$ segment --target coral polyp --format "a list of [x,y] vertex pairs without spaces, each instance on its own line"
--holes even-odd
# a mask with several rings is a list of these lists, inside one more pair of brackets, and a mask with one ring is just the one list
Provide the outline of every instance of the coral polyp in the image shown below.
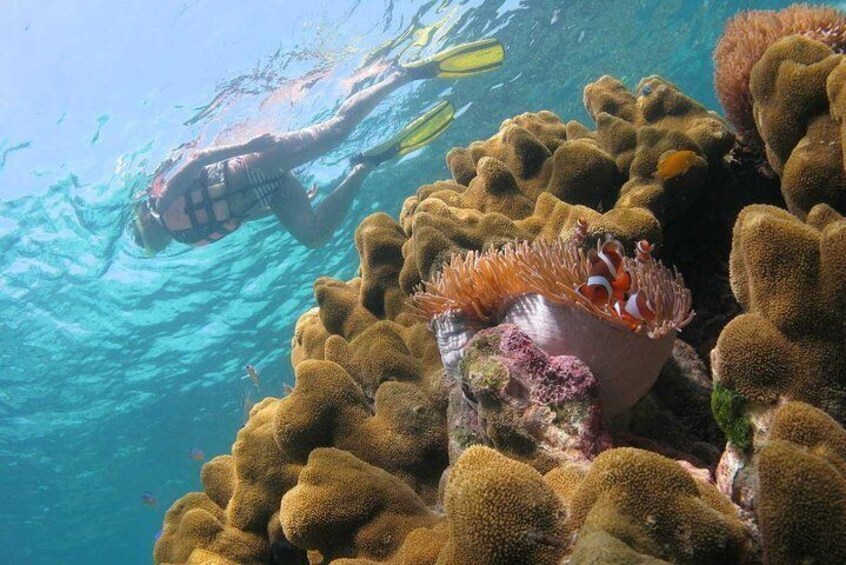
[[[536,293],[553,303],[568,305],[585,310],[596,317],[619,327],[657,339],[682,328],[692,320],[691,296],[680,274],[669,270],[647,253],[642,253],[639,258],[622,257],[622,269],[629,277],[628,287],[616,301],[610,293],[606,300],[596,300],[578,290],[591,279],[592,252],[585,252],[581,246],[583,239],[578,233],[570,239],[523,241],[509,243],[497,249],[482,252],[470,251],[463,255],[457,254],[412,297],[412,303],[423,316],[433,318],[447,312],[459,313],[466,321],[483,326],[501,322],[505,308],[518,297]],[[641,292],[650,305],[651,315],[637,315],[620,306]],[[607,239],[603,242],[597,241],[597,256],[605,244],[620,245],[615,240]]]

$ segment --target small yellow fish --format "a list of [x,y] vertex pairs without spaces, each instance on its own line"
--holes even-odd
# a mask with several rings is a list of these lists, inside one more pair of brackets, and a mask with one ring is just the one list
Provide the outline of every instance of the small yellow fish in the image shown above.
[[697,154],[691,150],[680,150],[671,152],[659,160],[656,172],[657,179],[665,181],[674,177],[685,174],[696,162]]
[[247,364],[245,368],[247,372],[249,377],[255,386],[256,388],[260,388],[260,376],[256,368],[252,364]]

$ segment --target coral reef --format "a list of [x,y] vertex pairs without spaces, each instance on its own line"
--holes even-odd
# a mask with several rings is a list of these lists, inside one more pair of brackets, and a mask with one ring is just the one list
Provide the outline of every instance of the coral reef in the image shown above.
[[[710,484],[694,479],[676,462],[651,452],[629,448],[617,448],[602,453],[586,472],[574,472],[566,467],[552,472],[546,479],[557,483],[556,491],[562,498],[570,514],[568,524],[572,530],[579,532],[573,556],[576,562],[590,561],[597,550],[609,553],[614,562],[634,553],[641,553],[672,562],[701,563],[737,563],[742,561],[750,546],[744,529],[733,506]],[[616,546],[602,549],[603,543],[609,538],[617,540]]]
[[784,399],[804,401],[823,409],[842,423],[846,417],[846,339],[843,322],[846,305],[846,221],[826,205],[817,205],[810,213],[806,224],[783,210],[769,206],[748,206],[739,216],[735,227],[730,266],[732,288],[745,313],[733,319],[725,328],[712,355],[715,384],[715,414],[729,437],[745,443],[752,431],[740,420],[748,408],[772,407]]
[[741,139],[766,158],[769,167],[780,177],[782,194],[790,212],[803,219],[814,205],[825,202],[841,213],[846,212],[846,177],[842,144],[842,120],[846,111],[843,91],[846,66],[842,53],[846,52],[846,13],[830,8],[795,5],[781,11],[755,11],[743,13],[728,23],[723,37],[715,50],[715,87],[730,120],[735,126]]
[[846,472],[846,431],[826,414],[804,403],[790,402],[776,411],[767,442],[760,451],[758,465],[758,477],[760,488],[757,510],[765,549],[765,560],[769,563],[846,563]]
[[[318,458],[333,457],[352,465],[354,473],[363,473],[361,485],[379,482],[373,501],[364,500],[350,508],[325,508],[333,519],[316,521],[313,527],[325,529],[319,539],[345,542],[338,537],[348,536],[354,538],[345,543],[346,552],[369,538],[356,532],[374,532],[384,528],[391,528],[379,538],[385,543],[404,543],[388,559],[376,561],[365,556],[333,560],[336,565],[366,565],[378,562],[396,564],[423,564],[448,563],[458,565],[483,563],[520,564],[524,563],[557,564],[564,555],[567,543],[566,515],[560,500],[541,474],[530,467],[483,446],[475,446],[468,449],[452,467],[447,479],[444,494],[445,516],[435,521],[418,499],[389,475],[337,450],[319,450]],[[318,507],[323,503],[337,503],[338,496],[324,496],[329,489],[346,486],[338,482],[348,471],[326,464],[322,470],[330,484],[305,485],[283,499],[283,514],[297,513],[284,507],[289,497],[315,497]],[[402,538],[389,535],[398,528],[409,527],[415,522],[421,524]],[[385,520],[385,515],[402,514],[402,520]],[[308,507],[310,519],[319,520]],[[375,509],[369,513],[365,505]]]
[[286,538],[298,547],[318,551],[327,560],[348,556],[382,559],[394,553],[397,547],[411,530],[433,526],[439,520],[409,486],[382,469],[365,463],[348,452],[332,448],[319,448],[312,451],[295,487],[285,494],[281,502],[281,520]]
[[482,563],[534,563],[539,565],[559,563],[566,550],[566,514],[561,503],[540,473],[526,465],[508,458],[489,448],[475,445],[466,451],[450,471],[443,503],[450,523],[450,535],[438,562],[460,565]]
[[[173,505],[155,549],[155,562],[184,562],[194,549],[211,551],[237,561],[267,562],[272,543],[286,539],[278,527],[281,496],[297,485],[299,476],[315,447],[334,446],[342,448],[406,481],[426,502],[435,500],[441,473],[447,463],[446,434],[441,422],[447,398],[435,380],[425,382],[438,355],[423,324],[407,327],[386,321],[372,325],[350,342],[338,335],[327,336],[315,327],[296,335],[292,358],[299,358],[302,350],[321,352],[322,360],[301,359],[296,366],[296,385],[292,393],[284,399],[267,398],[253,408],[248,421],[235,442],[231,461],[210,460],[203,472],[205,493],[191,493]],[[381,349],[384,355],[363,356],[362,352]],[[330,359],[343,360],[345,368]]]
[[[672,562],[705,563],[737,563],[743,560],[749,542],[735,509],[712,485],[692,478],[678,463],[651,452],[629,448],[616,448],[600,454],[586,473],[570,472],[565,468],[549,479],[558,482],[557,493],[565,500],[569,515],[568,526],[579,533],[573,557],[576,562],[589,562],[597,550],[609,555],[609,562],[624,562],[632,558],[632,554],[641,553]],[[603,548],[609,538],[617,541]]]
[[800,36],[793,36],[778,41],[769,48],[755,65],[750,80],[750,85],[757,128],[763,140],[768,163],[781,178],[781,189],[789,211],[803,219],[815,204],[826,203],[841,212],[846,211],[846,175],[843,170],[843,157],[840,122],[845,108],[841,96],[843,70],[835,72],[844,60],[843,56],[835,54],[823,44]]
[[714,85],[716,93],[729,121],[734,127],[740,140],[763,152],[764,143],[756,127],[750,83],[753,66],[761,59],[767,49],[781,38],[798,35],[821,42],[836,52],[843,52],[846,47],[846,14],[834,8],[810,6],[806,4],[797,4],[780,11],[758,10],[741,12],[727,23],[723,34],[717,44],[714,53],[715,68]]
[[769,206],[749,206],[739,215],[736,226],[730,265],[732,288],[746,313],[735,318],[725,327],[712,354],[714,385],[712,400],[715,419],[725,432],[729,442],[716,471],[720,489],[743,507],[751,511],[755,509],[759,492],[759,454],[771,437],[775,410],[786,401],[802,401],[821,409],[842,425],[846,419],[846,339],[843,326],[846,283],[846,221],[826,204],[814,206],[804,223],[784,210]]
[[[580,217],[588,224],[587,245],[610,233],[630,250],[643,238],[656,245],[656,255],[678,267],[692,292],[699,315],[685,331],[702,355],[706,355],[729,316],[737,309],[725,281],[714,281],[713,273],[725,270],[734,218],[743,205],[753,202],[781,203],[775,180],[763,179],[749,163],[729,163],[726,158],[736,141],[720,118],[680,92],[675,86],[657,76],[642,79],[635,93],[629,92],[619,80],[606,76],[585,87],[585,105],[597,124],[594,131],[575,121],[563,123],[552,112],[526,113],[503,122],[498,133],[489,139],[451,150],[446,159],[455,181],[433,183],[420,188],[404,205],[399,220],[409,237],[403,248],[405,263],[400,274],[400,286],[408,294],[435,274],[452,255],[496,249],[512,240],[552,240],[572,237]],[[515,208],[493,196],[513,193],[515,183],[521,194],[534,200],[534,208],[528,216],[524,205]],[[685,159],[687,167],[675,168],[677,175],[658,176],[660,165],[679,152],[696,154]],[[485,212],[472,208],[462,197],[471,182],[478,196],[473,202],[486,201]],[[571,202],[559,197],[584,191],[585,186],[594,187],[586,194],[603,195]],[[503,164],[509,174],[490,175],[490,157]]]
[[[155,563],[271,563],[396,564],[670,562],[753,562],[764,555],[773,562],[841,556],[842,541],[829,532],[801,533],[824,520],[840,528],[844,517],[838,499],[820,500],[821,488],[839,494],[843,487],[843,381],[844,221],[831,206],[814,206],[804,222],[775,206],[742,207],[753,202],[782,205],[774,180],[762,178],[751,164],[729,155],[736,140],[722,120],[660,77],[643,78],[634,93],[609,76],[586,86],[584,101],[595,127],[561,120],[550,112],[524,114],[505,121],[492,138],[451,150],[446,159],[453,178],[423,186],[405,202],[397,221],[383,213],[368,216],[354,233],[361,269],[350,282],[321,277],[313,283],[316,306],[299,317],[292,340],[293,390],[283,398],[267,398],[254,406],[229,455],[210,460],[202,470],[204,492],[187,494],[171,506],[154,552]],[[558,307],[564,295],[570,322],[589,325],[583,349],[548,350],[536,325],[510,325],[515,316],[500,312]],[[456,272],[469,300],[457,304],[431,290]],[[719,334],[714,387],[702,357]],[[602,263],[613,273],[605,278],[617,300],[597,299]],[[807,471],[812,484],[798,494],[784,481]],[[437,340],[419,313],[431,307],[442,330]],[[430,281],[428,304],[408,300],[423,281]],[[497,260],[519,256],[528,270],[502,269]],[[639,362],[650,363],[649,378],[627,382]],[[717,470],[723,438],[710,413],[709,404],[730,442]],[[683,274],[689,295],[673,272],[653,263],[652,254]],[[803,400],[831,414],[790,402],[777,413],[774,408],[788,400]],[[460,355],[445,355],[439,341],[453,344]],[[691,302],[698,315],[687,327]],[[616,285],[625,273],[632,286]]]

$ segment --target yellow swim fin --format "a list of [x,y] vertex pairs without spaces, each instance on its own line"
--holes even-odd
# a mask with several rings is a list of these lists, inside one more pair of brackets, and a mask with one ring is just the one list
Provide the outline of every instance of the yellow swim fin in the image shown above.
[[407,69],[417,78],[462,78],[497,69],[502,66],[505,53],[503,45],[495,38],[487,38],[479,41],[462,44],[446,50],[424,59],[403,65]]
[[352,158],[352,164],[361,163],[377,165],[388,160],[411,152],[431,142],[443,132],[453,122],[455,110],[449,101],[443,100],[416,119],[387,141],[372,148]]

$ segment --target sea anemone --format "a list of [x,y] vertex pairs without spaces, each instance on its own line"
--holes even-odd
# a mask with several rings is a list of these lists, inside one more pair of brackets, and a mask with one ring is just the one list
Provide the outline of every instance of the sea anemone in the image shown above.
[[798,34],[823,43],[838,53],[846,52],[846,14],[837,9],[811,6],[804,4],[796,4],[779,11],[758,10],[742,12],[728,22],[714,52],[715,69],[714,84],[717,95],[728,119],[735,128],[739,138],[759,153],[763,153],[764,144],[756,128],[753,115],[749,81],[752,68],[768,48],[780,38]]
[[[454,375],[467,342],[479,329],[503,323],[515,324],[549,355],[573,355],[588,365],[600,382],[600,394],[605,412],[612,415],[628,408],[650,389],[670,353],[676,332],[692,320],[691,297],[680,274],[666,268],[650,256],[648,243],[641,241],[637,258],[622,257],[621,274],[627,274],[628,288],[616,299],[598,300],[589,298],[581,290],[590,279],[596,254],[582,250],[585,231],[583,227],[569,240],[513,242],[495,250],[453,256],[447,265],[412,297],[412,304],[421,315],[430,320],[446,370]],[[640,294],[647,299],[650,316],[638,317],[630,315],[623,304]],[[622,249],[621,244],[610,238],[597,242],[597,252],[609,245]]]

